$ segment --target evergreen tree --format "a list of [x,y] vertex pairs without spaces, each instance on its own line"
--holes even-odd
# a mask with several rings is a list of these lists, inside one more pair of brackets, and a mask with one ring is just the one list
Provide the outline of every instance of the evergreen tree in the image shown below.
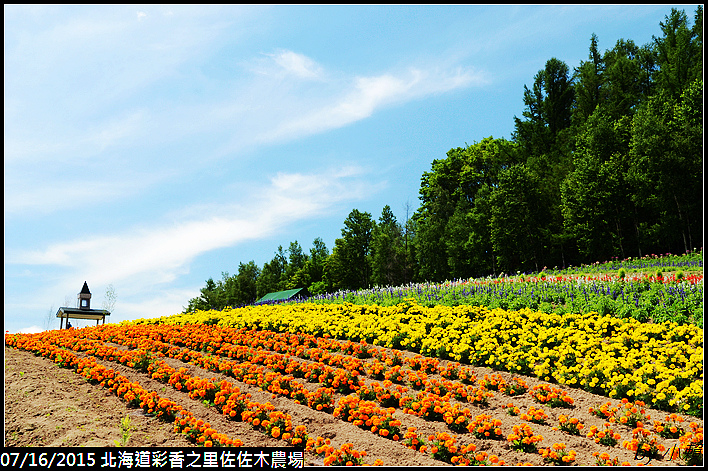
[[[672,8],[671,12],[660,25],[663,35],[659,37],[653,37],[656,49],[658,70],[656,76],[657,87],[666,91],[670,97],[677,99],[683,91],[693,80],[702,78],[702,26],[695,28],[689,28],[686,12]],[[700,5],[695,15],[702,20],[702,9]]]
[[554,57],[546,62],[545,68],[537,73],[531,90],[524,86],[524,101],[525,109],[523,113],[524,120],[515,117],[515,127],[514,140],[522,146],[528,156],[535,156],[550,155],[563,146],[562,131],[570,127],[574,97],[573,83],[567,64]]
[[310,251],[310,257],[306,264],[306,268],[310,278],[309,292],[312,294],[324,294],[327,290],[326,284],[324,281],[324,271],[327,260],[330,255],[326,246],[322,239],[318,237],[313,241],[313,245]]
[[383,209],[379,222],[374,229],[372,239],[372,284],[382,286],[389,286],[400,285],[404,278],[404,269],[405,249],[403,245],[403,229],[397,221],[390,207],[386,205]]
[[575,112],[573,116],[578,125],[584,123],[595,110],[601,101],[601,91],[604,79],[603,75],[605,66],[603,58],[598,49],[598,37],[593,33],[591,37],[591,43],[588,61],[581,61],[579,67],[575,70],[574,81],[576,104]]
[[[606,66],[605,82],[602,107],[609,117],[614,120],[626,116],[633,115],[639,103],[645,98],[641,81],[643,74],[641,69],[640,50],[631,40],[627,41],[620,39],[612,50],[606,52],[604,58]],[[652,73],[647,71],[646,76]]]
[[309,257],[304,252],[298,241],[290,242],[290,245],[288,251],[289,256],[286,271],[286,278],[287,280],[285,284],[286,289],[305,288],[309,286],[311,282],[308,263]]
[[216,282],[211,277],[205,281],[206,283],[205,287],[200,289],[200,296],[190,299],[186,308],[184,308],[184,312],[193,312],[197,310],[203,310],[220,309],[224,307],[223,290],[218,287]]
[[369,288],[371,279],[370,259],[372,247],[372,235],[375,225],[370,213],[353,209],[344,222],[344,227],[342,231],[342,238],[335,241],[335,250],[337,254],[336,262],[340,264],[338,272],[338,283],[341,288],[352,289]]
[[526,158],[524,167],[534,174],[542,197],[538,202],[542,207],[540,211],[547,215],[546,223],[540,227],[542,244],[534,249],[537,260],[546,260],[550,263],[562,264],[565,258],[564,252],[568,237],[564,229],[560,203],[560,185],[572,168],[573,130],[570,126],[574,101],[573,83],[567,64],[555,58],[546,61],[546,67],[536,74],[532,91],[525,87],[524,98],[525,110],[523,114],[525,121],[515,117],[514,141],[519,144]]

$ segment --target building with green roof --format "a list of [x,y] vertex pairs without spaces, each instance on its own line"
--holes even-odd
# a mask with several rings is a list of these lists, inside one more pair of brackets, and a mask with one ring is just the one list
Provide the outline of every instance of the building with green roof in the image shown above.
[[286,290],[274,292],[269,293],[264,296],[255,302],[255,304],[258,304],[266,302],[278,302],[292,300],[300,298],[305,298],[311,296],[306,288],[298,288],[296,289]]

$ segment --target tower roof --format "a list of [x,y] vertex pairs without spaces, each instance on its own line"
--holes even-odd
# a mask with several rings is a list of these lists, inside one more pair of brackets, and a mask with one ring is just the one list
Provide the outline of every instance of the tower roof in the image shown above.
[[87,285],[87,284],[86,280],[84,283],[81,291],[80,294],[91,294]]

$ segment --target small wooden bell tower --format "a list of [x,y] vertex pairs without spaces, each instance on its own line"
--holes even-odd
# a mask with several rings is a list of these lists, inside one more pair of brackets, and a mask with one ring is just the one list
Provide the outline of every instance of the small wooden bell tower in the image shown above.
[[110,315],[110,312],[104,309],[91,309],[90,304],[91,295],[86,280],[78,296],[78,308],[62,307],[57,311],[56,317],[61,318],[60,329],[64,329],[64,319],[67,318],[67,329],[69,325],[69,318],[96,320],[97,327],[101,320],[105,325],[105,318]]
[[91,294],[87,285],[87,282],[85,281],[81,291],[78,295],[79,309],[84,310],[90,310],[90,304]]

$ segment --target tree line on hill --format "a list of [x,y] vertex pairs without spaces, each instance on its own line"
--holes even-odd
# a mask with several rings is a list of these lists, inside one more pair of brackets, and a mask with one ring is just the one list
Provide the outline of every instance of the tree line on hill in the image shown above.
[[567,266],[614,258],[640,257],[650,253],[684,253],[703,241],[702,171],[703,153],[702,6],[697,6],[692,27],[685,12],[673,9],[660,24],[661,35],[640,48],[631,40],[619,39],[613,48],[600,53],[596,34],[591,36],[588,58],[572,71],[563,61],[551,57],[535,76],[531,88],[524,86],[522,117],[515,117],[511,140],[490,138],[448,151],[445,159],[434,159],[430,171],[422,173],[418,210],[402,224],[398,222],[387,204],[377,222],[371,214],[354,209],[348,216],[331,252],[318,237],[307,255],[296,240],[286,249],[279,245],[274,258],[259,268],[253,261],[239,264],[237,275],[222,274],[222,280],[208,279],[199,297],[191,299],[185,311],[248,304],[270,292],[307,286],[311,294],[389,285],[483,276],[500,273],[539,271],[548,266]]

